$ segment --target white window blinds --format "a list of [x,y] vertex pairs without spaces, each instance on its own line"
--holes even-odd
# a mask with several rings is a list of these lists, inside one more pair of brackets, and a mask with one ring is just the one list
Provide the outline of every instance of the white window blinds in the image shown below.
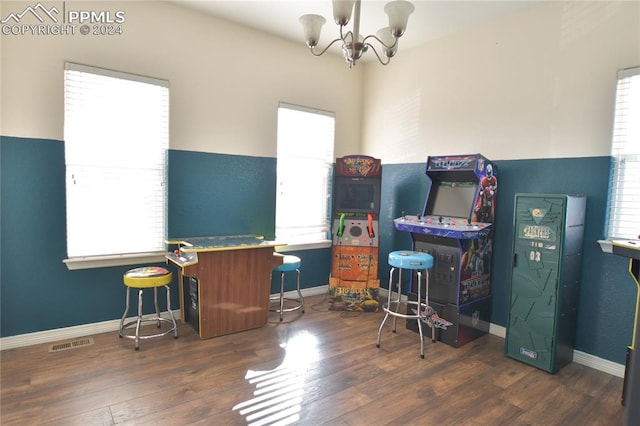
[[291,244],[300,244],[326,241],[330,232],[331,196],[333,173],[334,129],[334,117],[332,113],[285,104],[280,104],[278,111],[277,142],[277,183],[276,206],[276,239]]
[[610,184],[607,238],[638,239],[640,232],[640,66],[631,69],[621,70],[618,75],[618,81],[616,95],[615,116],[612,143],[613,169],[610,179]]
[[69,258],[155,252],[164,251],[167,228],[167,170],[169,139],[169,82],[70,63],[66,63],[64,78],[65,121],[64,126],[66,177],[67,231],[67,250]]

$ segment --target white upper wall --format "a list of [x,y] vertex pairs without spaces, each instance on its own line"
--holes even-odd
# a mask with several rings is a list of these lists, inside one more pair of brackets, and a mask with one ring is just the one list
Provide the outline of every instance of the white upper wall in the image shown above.
[[[640,3],[636,1],[553,1],[435,41],[418,48],[403,50],[401,40],[399,53],[387,68],[374,63],[361,63],[350,71],[341,56],[312,57],[301,42],[290,42],[164,2],[76,1],[63,3],[67,10],[122,10],[127,14],[122,35],[100,36],[75,34],[68,36],[1,35],[0,135],[63,140],[63,68],[65,60],[170,80],[171,90],[171,149],[255,156],[276,157],[276,108],[280,101],[336,112],[336,157],[352,154],[364,154],[381,158],[384,163],[424,162],[427,156],[479,152],[493,160],[508,159],[574,157],[609,155],[617,69],[640,65]],[[19,12],[35,1],[1,2],[0,17]],[[46,6],[57,5],[62,11],[63,1],[46,1]]]
[[[72,35],[1,35],[1,94],[0,134],[10,136],[63,140],[63,63],[67,61],[170,80],[170,141],[171,149],[254,156],[276,157],[277,106],[280,101],[336,112],[336,157],[360,152],[362,69],[349,70],[341,57],[329,55],[318,58],[312,56],[302,42],[295,43],[220,20],[169,3],[152,1],[121,2],[105,1],[74,2],[46,1],[44,6],[70,10],[125,12],[122,35],[81,35],[78,30]],[[20,13],[28,6],[35,6],[38,1],[2,2],[0,6],[1,20],[11,13]]]
[[600,156],[610,154],[615,88],[618,69],[640,65],[640,3],[636,1],[571,1],[549,3],[531,8],[478,27],[440,39],[418,48],[403,51],[401,40],[398,54],[389,66],[367,65],[365,72],[363,151],[389,164],[424,162],[429,155],[481,153],[492,160]]

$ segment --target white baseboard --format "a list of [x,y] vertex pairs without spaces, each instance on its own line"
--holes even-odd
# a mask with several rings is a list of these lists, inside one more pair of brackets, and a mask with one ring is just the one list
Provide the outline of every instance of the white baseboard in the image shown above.
[[[322,285],[324,286],[320,286],[303,289],[301,291],[304,297],[317,295],[328,294],[329,289],[328,285]],[[296,293],[294,292],[288,292],[291,293]]]
[[573,362],[610,374],[617,377],[623,378],[625,373],[625,365],[606,360],[584,352],[574,350],[573,355]]
[[[109,332],[118,331],[120,324],[120,319],[116,319],[106,321],[37,332],[0,338],[0,350],[11,349],[21,347],[72,339],[82,337]],[[328,286],[326,285],[301,290],[303,296],[310,296],[324,294],[328,291]],[[176,318],[181,318],[181,313],[179,309],[173,311]],[[296,292],[288,292],[284,294],[295,298]],[[130,317],[124,322],[128,322],[135,319],[135,317]],[[142,318],[151,318],[153,315],[146,315]]]
[[[0,350],[9,349],[82,337],[103,333],[117,331],[120,324],[120,319],[69,327],[0,338]],[[574,350],[573,362],[619,377],[624,377],[625,366],[581,351]],[[328,285],[305,288],[301,291],[304,297],[324,294],[328,293]],[[490,323],[489,333],[502,338],[506,337],[506,328],[496,324]],[[285,296],[295,297],[297,292],[285,292]],[[387,289],[381,288],[380,295],[386,297]],[[175,317],[180,318],[180,310],[173,310]]]
[[506,328],[502,326],[492,323],[490,323],[489,333],[496,336],[503,338],[507,337],[506,336]]
[[[120,325],[120,319],[100,322],[38,332],[0,338],[0,350],[11,349],[21,347],[66,340],[98,334],[117,331]],[[181,314],[180,309],[172,311],[176,319],[181,318]],[[134,321],[136,317],[125,318],[125,322]],[[152,318],[156,314],[144,315],[143,318]],[[165,310],[162,314],[166,314]]]

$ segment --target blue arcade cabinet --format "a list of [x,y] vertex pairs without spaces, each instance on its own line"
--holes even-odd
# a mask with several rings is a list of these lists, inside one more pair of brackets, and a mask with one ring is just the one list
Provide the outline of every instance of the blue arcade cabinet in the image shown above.
[[[404,215],[394,220],[396,230],[412,233],[413,250],[430,253],[434,258],[434,265],[430,273],[428,293],[429,304],[441,318],[452,324],[437,331],[438,339],[455,348],[489,332],[491,308],[491,271],[493,224],[497,191],[497,177],[495,164],[479,154],[449,156],[430,156],[427,160],[426,174],[430,180],[423,212],[417,215]],[[408,298],[414,302],[417,298],[417,285],[422,285],[421,294],[426,295],[424,277],[420,283],[414,274]],[[407,321],[407,328],[418,332],[416,321]],[[423,334],[431,336],[431,330],[423,326]]]

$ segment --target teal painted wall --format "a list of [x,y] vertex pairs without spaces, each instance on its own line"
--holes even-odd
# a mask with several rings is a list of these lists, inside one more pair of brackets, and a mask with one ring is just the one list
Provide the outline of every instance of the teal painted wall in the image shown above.
[[[61,141],[6,137],[0,137],[1,156],[0,335],[4,337],[109,320],[119,319],[124,308],[124,290],[121,274],[132,266],[69,271],[61,261],[66,257],[64,147]],[[493,323],[505,326],[507,321],[510,278],[513,197],[516,192],[581,193],[587,196],[587,212],[576,349],[623,364],[626,346],[630,344],[636,290],[627,272],[627,261],[617,256],[603,254],[595,242],[602,237],[607,191],[606,177],[610,166],[610,157],[497,161],[499,182],[493,261]],[[169,162],[169,232],[171,236],[252,233],[273,237],[275,208],[275,159],[267,158],[170,151]],[[424,164],[383,165],[379,234],[381,242],[379,252],[381,286],[387,287],[388,268],[386,260],[389,251],[411,247],[411,236],[393,229],[392,219],[404,213],[413,214],[421,212],[428,185]],[[328,284],[331,259],[330,248],[295,252],[303,261],[301,279],[303,288]],[[278,277],[273,276],[272,294],[279,288]],[[177,309],[177,289],[173,299]],[[287,280],[289,290],[293,281]]]
[[187,151],[169,151],[169,236],[190,236],[252,234],[262,235],[267,239],[273,239],[275,235],[276,162],[274,158],[253,157],[202,153]]
[[66,227],[64,145],[58,141],[11,138],[2,137],[0,142],[1,152],[1,258],[0,309],[1,333],[3,337],[119,318],[124,308],[124,288],[120,277],[126,268],[108,268],[78,271],[68,271],[62,261],[66,256]]
[[[119,319],[124,309],[125,291],[121,276],[130,266],[69,271],[62,262],[66,257],[66,226],[64,144],[60,141],[9,137],[0,137],[1,173],[0,284],[0,336],[5,337],[115,319]],[[169,151],[169,232],[171,236],[224,235],[253,232],[273,239],[275,216],[275,159],[267,158],[206,154],[181,151]],[[326,285],[331,258],[330,249],[319,249],[295,253],[303,259],[301,283],[303,287]],[[178,307],[177,286],[173,285],[173,309]],[[279,291],[279,280],[272,282],[272,292]],[[152,301],[150,297],[144,301],[145,307],[152,307]]]

